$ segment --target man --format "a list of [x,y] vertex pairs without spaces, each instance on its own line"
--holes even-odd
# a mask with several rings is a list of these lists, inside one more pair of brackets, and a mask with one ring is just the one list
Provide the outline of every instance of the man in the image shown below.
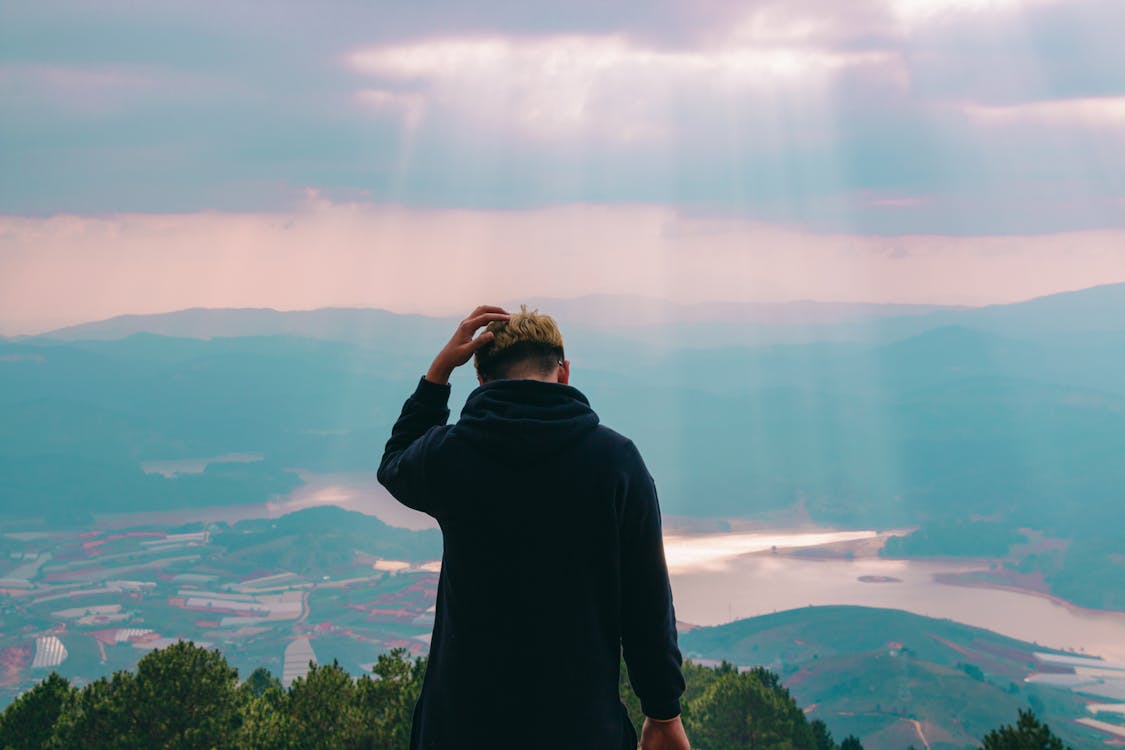
[[[510,315],[500,307],[480,306],[462,322],[404,405],[381,462],[378,479],[401,503],[433,516],[442,527],[444,548],[429,664],[413,721],[411,748],[497,748],[591,750],[636,749],[637,737],[617,693],[621,652],[647,718],[640,741],[645,750],[686,750],[689,746],[679,717],[683,680],[655,486],[633,442],[602,425],[583,394],[569,385],[570,362],[565,359],[562,336],[551,317],[526,310]],[[457,424],[447,426],[450,373],[474,356],[480,386],[470,394]]]

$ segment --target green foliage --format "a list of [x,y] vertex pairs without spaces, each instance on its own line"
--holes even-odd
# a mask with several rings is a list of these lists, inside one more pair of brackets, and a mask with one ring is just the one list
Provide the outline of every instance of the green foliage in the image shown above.
[[144,656],[134,673],[121,671],[76,690],[55,672],[0,713],[0,748],[7,750],[73,749],[104,750],[190,749],[223,747],[244,750],[404,750],[408,749],[413,708],[420,694],[427,659],[411,659],[404,648],[380,656],[371,674],[355,679],[337,664],[313,666],[286,691],[267,669],[257,669],[239,686],[237,675],[219,652],[181,641]]
[[[633,690],[629,681],[626,664],[622,658],[619,669],[619,692],[620,698],[628,713],[630,719],[639,737],[641,732],[644,720],[644,716],[639,699]],[[684,664],[686,677],[686,669],[690,666],[690,662]]]
[[791,750],[795,748],[812,748],[816,743],[816,738],[803,713],[780,682],[776,674],[760,667],[749,671],[725,670],[693,703],[686,724],[689,734],[701,750],[738,750],[749,747],[777,750]]
[[52,747],[65,748],[73,747],[138,749],[159,747],[175,750],[224,745],[242,723],[241,704],[236,671],[229,666],[219,651],[203,649],[189,642],[178,642],[148,654],[138,662],[136,673],[118,672],[108,679],[102,678],[85,687],[64,707],[52,740]]
[[372,670],[376,680],[365,676],[358,681],[358,699],[361,710],[370,724],[372,742],[366,747],[390,750],[405,750],[409,747],[410,728],[415,704],[419,696],[427,664],[426,658],[411,661],[405,649],[395,648],[388,654],[380,655]]
[[326,750],[345,750],[360,735],[365,719],[359,709],[355,680],[335,662],[330,665],[318,666],[313,664],[306,675],[295,680],[289,690],[286,708],[291,720],[292,738],[297,747],[320,747]]
[[1060,739],[1052,733],[1047,725],[1039,720],[1033,711],[1020,710],[1016,726],[1006,725],[991,731],[985,736],[982,745],[983,750],[1069,750]]
[[238,680],[237,670],[230,667],[218,650],[205,650],[189,642],[181,641],[145,656],[138,662],[135,683],[134,710],[139,711],[141,731],[150,738],[149,747],[186,748],[208,747],[222,744],[241,724],[237,690]]
[[832,737],[831,733],[823,720],[817,719],[810,723],[815,742],[815,750],[836,750],[836,746]]
[[[297,750],[292,719],[286,710],[287,696],[279,684],[267,688],[261,695],[252,696],[243,703],[243,722],[236,739],[235,746],[240,750]],[[244,685],[244,689],[251,690]]]
[[311,748],[330,750],[408,750],[412,713],[419,694],[427,662],[423,659],[411,660],[405,649],[394,649],[388,654],[381,655],[373,668],[373,674],[354,679],[336,663],[322,666],[311,665],[308,674],[294,681],[288,692],[272,685],[248,703],[238,743],[239,750],[281,750]]
[[416,560],[430,560],[441,556],[442,545],[440,532],[436,530],[412,531],[389,526],[375,517],[332,506],[322,506],[299,510],[276,519],[252,519],[239,522],[214,534],[213,543],[226,549],[225,560],[240,561],[255,567],[285,570],[305,575],[319,576],[351,563],[357,550],[395,559]]
[[[370,674],[355,679],[336,663],[311,668],[287,690],[266,669],[255,670],[243,684],[219,652],[182,641],[144,656],[134,673],[120,671],[77,690],[55,672],[0,713],[0,747],[4,750],[125,750],[217,748],[240,750],[402,750],[408,749],[413,708],[421,691],[427,660],[411,658],[403,648],[380,656]],[[688,662],[683,665],[687,688],[683,697],[683,720],[696,750],[863,750],[859,739],[850,735],[837,745],[823,720],[808,721],[776,673],[760,668],[742,672],[727,661],[714,668]],[[988,733],[982,750],[1068,750],[1031,711],[1020,711],[1017,726],[1003,726]],[[623,678],[620,694],[638,725],[643,721],[635,696]]]
[[69,681],[53,671],[47,678],[15,700],[0,716],[0,748],[7,750],[39,750],[45,747],[64,705],[70,700],[74,691]]
[[977,665],[962,662],[957,664],[957,668],[964,672],[967,675],[975,680],[983,682],[985,678],[983,671]]
[[[1069,546],[1058,569],[1047,571],[1046,580],[1054,593],[1081,606],[1102,609],[1125,610],[1125,553],[1125,535],[1120,531],[1106,531],[1100,534],[1074,540]],[[1114,525],[1108,525],[1106,529],[1114,529]]]
[[65,750],[82,746],[90,750],[139,749],[145,746],[141,738],[137,722],[141,718],[134,713],[132,701],[135,678],[132,673],[121,671],[108,678],[101,678],[84,687],[64,706],[47,747],[53,750]]
[[[827,721],[837,741],[851,733],[867,740],[905,718],[925,719],[949,734],[949,746],[972,747],[1004,717],[1013,716],[1030,703],[1038,715],[1051,722],[1065,742],[1077,746],[1089,732],[1065,719],[1086,713],[1083,701],[1074,693],[1023,681],[1038,646],[949,621],[932,619],[900,611],[857,607],[812,607],[753,618],[711,628],[700,628],[681,634],[680,644],[685,653],[744,664],[756,663],[794,665],[798,671],[785,680],[800,704],[818,706],[813,716]],[[975,664],[985,679],[975,678],[962,664]],[[894,736],[896,729],[882,736]]]
[[[812,730],[815,741],[815,750],[863,750],[863,746],[859,738],[853,735],[848,735],[838,746],[834,741],[826,725],[823,721],[818,719],[811,722],[810,727]],[[914,750],[913,745],[907,750]]]
[[999,557],[1007,555],[1010,545],[1021,541],[1024,537],[1011,529],[1009,524],[996,522],[949,520],[929,522],[907,536],[891,536],[879,554],[885,557],[944,556]]
[[264,667],[259,667],[253,671],[249,677],[245,680],[242,686],[243,690],[248,692],[253,697],[260,697],[270,690],[281,690],[281,681]]

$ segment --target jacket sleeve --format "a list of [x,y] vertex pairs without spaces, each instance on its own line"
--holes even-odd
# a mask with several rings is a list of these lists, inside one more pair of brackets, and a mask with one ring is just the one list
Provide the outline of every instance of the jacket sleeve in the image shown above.
[[398,501],[411,508],[432,514],[434,501],[428,494],[427,457],[435,428],[446,424],[450,413],[447,404],[451,389],[449,384],[436,384],[422,378],[413,394],[407,399],[386,445],[377,476],[379,481]]
[[654,719],[670,719],[680,714],[680,697],[685,689],[671,590],[664,553],[659,506],[654,482],[636,448],[631,442],[620,533],[622,584],[622,648],[631,683],[640,700],[644,714]]

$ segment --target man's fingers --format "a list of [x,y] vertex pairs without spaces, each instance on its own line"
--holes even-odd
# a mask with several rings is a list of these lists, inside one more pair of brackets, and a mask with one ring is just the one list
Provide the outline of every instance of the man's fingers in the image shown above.
[[488,312],[466,319],[462,324],[462,330],[471,333],[489,322],[497,320],[506,320],[510,318],[509,313],[499,312]]
[[507,311],[502,308],[502,307],[486,305],[480,305],[468,316],[471,318],[476,317],[484,313],[498,313],[507,314]]
[[488,343],[494,338],[494,334],[490,331],[485,331],[470,342],[469,346],[471,353],[476,351]]

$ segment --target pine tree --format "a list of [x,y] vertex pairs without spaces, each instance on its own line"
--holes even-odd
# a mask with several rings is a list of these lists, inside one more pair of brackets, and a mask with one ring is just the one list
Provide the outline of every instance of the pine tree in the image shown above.
[[45,747],[62,710],[75,691],[68,681],[56,672],[52,672],[44,680],[17,698],[0,716],[0,748],[7,750],[40,750]]
[[702,750],[742,750],[749,748],[768,750],[790,750],[816,747],[816,738],[803,713],[780,682],[780,678],[768,670],[757,668],[748,672],[725,669],[697,700],[692,701],[688,725],[689,735]]
[[242,722],[242,697],[238,690],[237,671],[229,666],[219,651],[203,649],[189,642],[177,642],[163,649],[152,651],[138,662],[136,673],[118,672],[108,679],[102,678],[86,686],[67,702],[59,718],[50,746],[61,748],[83,747],[89,750],[139,750],[156,747],[174,750],[228,745]]
[[1039,720],[1031,709],[1019,711],[1017,724],[1013,726],[1006,725],[991,731],[985,737],[982,744],[983,750],[1069,750],[1060,739],[1052,733],[1047,725]]
[[90,750],[141,750],[146,746],[136,738],[133,697],[135,677],[132,673],[120,671],[109,677],[99,678],[73,694],[64,706],[47,747],[56,750],[65,750],[80,747]]
[[275,676],[265,667],[259,667],[253,671],[247,679],[242,683],[242,688],[252,696],[259,697],[269,690],[274,689],[280,690],[282,686],[280,680]]
[[[269,686],[259,696],[251,695],[243,704],[243,721],[236,739],[235,746],[240,750],[296,750],[295,737],[297,733],[294,729],[292,719],[288,712],[288,696],[279,684]],[[243,689],[250,691],[244,684]]]
[[811,722],[810,724],[814,737],[816,750],[836,750],[837,747],[827,726],[823,720],[818,719]]
[[311,662],[308,674],[293,681],[289,690],[286,705],[291,723],[294,744],[298,747],[321,748],[325,750],[347,750],[357,744],[364,725],[369,719],[359,708],[355,680],[335,661],[329,665],[317,665]]
[[381,750],[408,750],[414,707],[419,695],[427,663],[425,659],[411,660],[404,648],[395,648],[388,654],[380,655],[372,670],[374,677],[364,676],[357,683],[357,699],[360,712],[367,717],[367,726],[362,747]]

